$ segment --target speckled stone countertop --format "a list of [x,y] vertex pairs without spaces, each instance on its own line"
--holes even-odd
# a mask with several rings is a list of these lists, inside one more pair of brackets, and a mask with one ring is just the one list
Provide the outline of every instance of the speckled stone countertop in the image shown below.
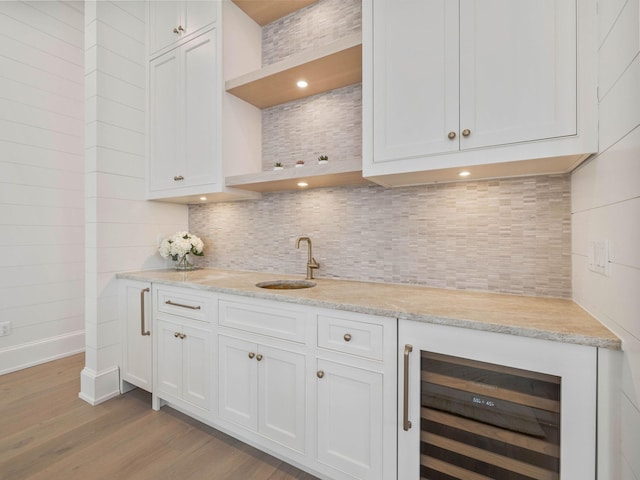
[[155,283],[244,296],[397,318],[508,334],[617,350],[621,349],[621,340],[599,322],[571,300],[433,288],[400,284],[375,283],[318,278],[313,280],[317,285],[312,288],[293,290],[269,290],[256,287],[256,283],[274,280],[302,280],[301,276],[282,275],[275,273],[268,273],[210,269],[200,269],[187,272],[172,270],[151,270],[118,274],[117,278],[147,281]]

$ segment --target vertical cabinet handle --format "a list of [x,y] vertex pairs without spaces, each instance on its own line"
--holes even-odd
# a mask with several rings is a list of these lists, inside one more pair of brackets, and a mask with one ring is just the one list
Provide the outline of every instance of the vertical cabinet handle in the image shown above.
[[404,354],[403,391],[403,427],[404,431],[408,431],[412,426],[412,425],[408,418],[408,406],[409,401],[408,397],[409,381],[409,355],[413,349],[412,345],[405,345]]
[[150,292],[150,288],[145,288],[140,291],[140,301],[141,309],[140,307],[141,315],[141,335],[144,336],[150,336],[150,331],[146,330],[145,329],[145,294],[146,292]]

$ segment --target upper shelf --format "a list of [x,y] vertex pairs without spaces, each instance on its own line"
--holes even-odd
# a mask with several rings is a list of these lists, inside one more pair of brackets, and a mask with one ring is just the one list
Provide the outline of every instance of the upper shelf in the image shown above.
[[[362,78],[362,47],[361,34],[358,33],[338,40],[330,44],[293,55],[283,60],[226,82],[226,91],[259,108],[266,108],[360,82]],[[303,79],[309,83],[305,89],[297,87],[296,82]]]
[[276,1],[256,0],[232,0],[235,4],[257,23],[261,26],[263,26],[318,1],[319,0],[280,0]]

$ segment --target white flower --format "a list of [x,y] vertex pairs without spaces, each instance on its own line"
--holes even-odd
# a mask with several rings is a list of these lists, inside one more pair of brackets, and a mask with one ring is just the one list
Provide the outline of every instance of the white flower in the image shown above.
[[202,256],[204,245],[200,238],[185,231],[178,232],[162,241],[158,250],[160,254],[163,258],[172,258],[174,261],[187,254],[193,254],[197,256]]

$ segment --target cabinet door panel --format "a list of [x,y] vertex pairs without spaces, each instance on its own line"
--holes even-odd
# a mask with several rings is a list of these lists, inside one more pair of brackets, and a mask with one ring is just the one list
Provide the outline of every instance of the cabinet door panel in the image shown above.
[[215,30],[190,41],[184,45],[183,62],[182,98],[184,98],[183,122],[184,128],[184,155],[186,164],[183,185],[195,185],[216,182],[215,160],[216,154],[217,111],[216,104],[217,94],[216,51]]
[[124,321],[124,330],[122,379],[147,391],[152,393],[152,335],[141,335],[141,318],[142,308],[141,301],[144,302],[144,310],[145,314],[144,323],[145,331],[150,331],[152,326],[150,293],[141,294],[145,288],[150,289],[150,283],[120,281],[124,284],[121,289],[120,298],[124,301],[122,317]]
[[209,334],[207,331],[191,327],[183,327],[182,332],[186,337],[182,340],[183,356],[183,399],[206,410],[210,410],[210,393],[211,361],[210,357],[211,345],[209,339]]
[[373,94],[376,101],[374,111],[374,163],[424,155],[459,150],[458,137],[452,140],[447,137],[448,131],[458,132],[458,3],[446,0],[374,0],[373,18],[375,35],[374,40],[374,77]]
[[177,162],[179,153],[180,131],[179,81],[179,50],[174,50],[150,62],[150,97],[149,112],[150,134],[149,162],[151,167],[149,171],[151,191],[173,188],[180,186],[179,182],[174,181],[174,176],[183,175]]
[[182,394],[182,340],[174,334],[181,331],[181,326],[173,323],[162,320],[158,320],[158,354],[157,365],[158,389],[159,393],[166,393],[174,396],[179,399]]
[[174,33],[173,29],[178,27],[181,21],[182,3],[178,1],[148,1],[149,9],[150,33],[150,52],[154,53],[180,40],[179,34]]
[[[255,358],[257,351],[257,344],[221,335],[219,339],[219,414],[221,418],[241,425],[253,430],[257,430],[257,362]],[[253,353],[254,357],[249,359],[249,353]]]
[[324,373],[323,377],[317,379],[317,402],[318,416],[317,420],[318,454],[319,461],[359,478],[374,479],[382,479],[383,439],[382,435],[383,421],[383,389],[382,374],[325,360],[318,359],[318,370]]
[[186,33],[190,35],[196,32],[206,26],[216,21],[217,13],[217,2],[197,0],[195,1],[191,0],[186,2],[185,9],[185,25]]
[[260,399],[258,413],[259,425],[258,429],[260,433],[282,444],[304,453],[305,415],[305,355],[270,347],[260,346],[261,361],[259,363],[259,374],[258,395]]
[[471,134],[460,139],[461,149],[507,144],[576,134],[576,10],[576,2],[571,0],[490,0],[480,3],[473,0],[461,0],[460,6],[460,130],[469,129]]

